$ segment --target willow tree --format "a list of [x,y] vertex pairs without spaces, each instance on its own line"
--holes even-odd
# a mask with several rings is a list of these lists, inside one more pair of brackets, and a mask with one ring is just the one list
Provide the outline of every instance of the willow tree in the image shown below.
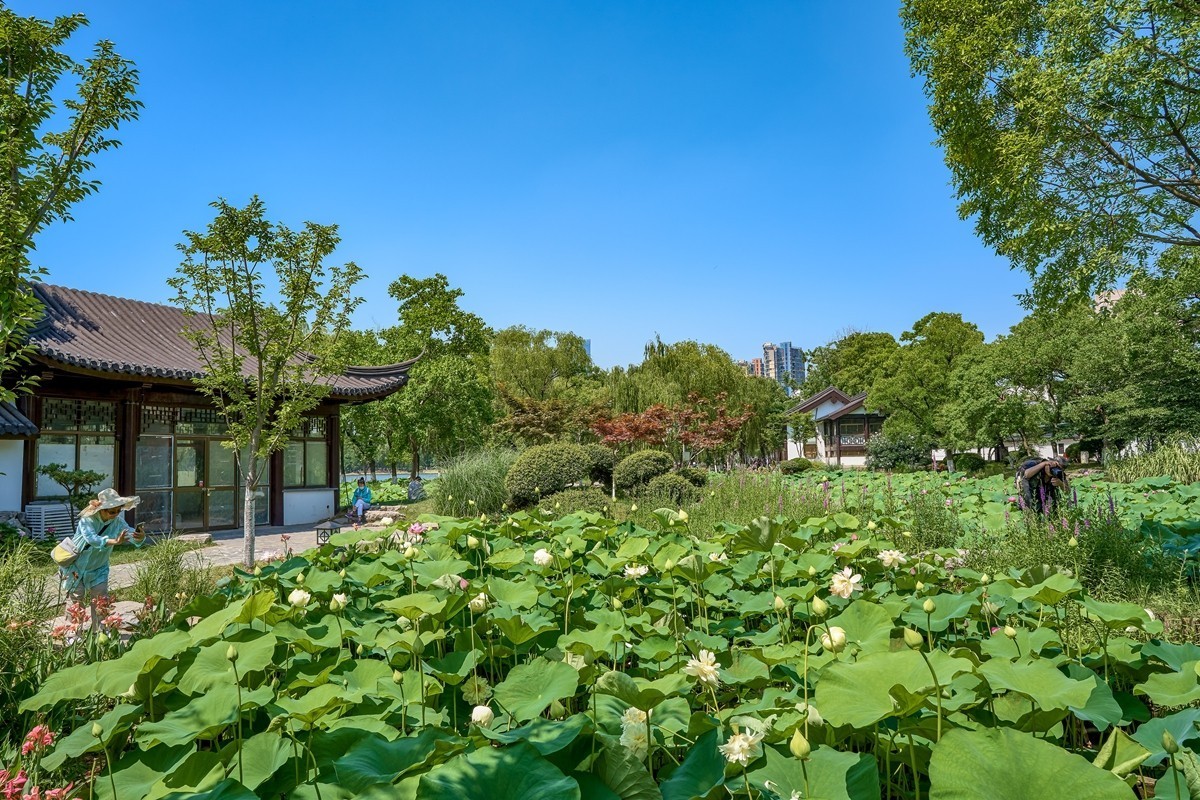
[[337,343],[339,335],[349,328],[349,313],[358,300],[351,291],[363,274],[353,262],[331,267],[324,264],[340,241],[336,226],[306,222],[299,232],[267,220],[264,203],[256,196],[242,209],[220,200],[212,204],[218,213],[204,232],[185,231],[186,241],[178,246],[184,256],[175,276],[167,281],[178,292],[174,302],[186,311],[192,323],[182,333],[192,343],[205,369],[195,381],[199,390],[210,398],[225,420],[244,488],[244,564],[254,566],[256,493],[269,455],[285,447],[290,435],[329,392],[329,379],[346,367]]
[[135,119],[142,104],[134,99],[139,77],[132,63],[117,54],[111,41],[98,41],[90,57],[80,63],[63,51],[70,37],[88,22],[82,15],[61,16],[51,22],[20,15],[0,6],[0,149],[0,401],[12,401],[17,394],[32,391],[33,379],[3,380],[29,362],[28,334],[43,312],[40,304],[28,288],[28,282],[43,274],[30,260],[35,238],[51,222],[69,219],[71,206],[98,188],[99,182],[85,178],[95,156],[120,144],[112,135],[121,123]]

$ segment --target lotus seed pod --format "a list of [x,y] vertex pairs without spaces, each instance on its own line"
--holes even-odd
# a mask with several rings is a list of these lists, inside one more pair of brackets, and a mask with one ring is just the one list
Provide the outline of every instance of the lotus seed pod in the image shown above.
[[102,727],[99,722],[93,722],[91,729],[91,735],[95,738],[99,739],[102,738],[104,732]]
[[1172,755],[1176,754],[1180,749],[1178,744],[1170,732],[1165,729],[1162,734],[1162,744],[1164,751]]
[[1074,548],[1078,546],[1078,541],[1076,537],[1072,536],[1068,541],[1068,547]]
[[1016,630],[1010,625],[1006,625],[1003,631],[1005,636],[1011,639],[1015,638],[1017,634]]
[[228,661],[232,662],[236,662],[238,658],[238,651],[235,645],[230,644],[227,649],[226,653],[226,657]]
[[480,543],[478,538],[472,535],[468,535],[467,540],[467,547],[470,549],[477,549]]
[[789,743],[789,750],[795,758],[802,760],[807,760],[811,753],[811,746],[798,727],[792,737]]
[[920,634],[916,631],[910,628],[905,628],[903,632],[903,637],[906,645],[913,650],[919,650],[922,646],[923,640]]
[[566,715],[566,709],[560,701],[556,700],[551,703],[549,710],[550,719],[555,720],[562,720]]
[[936,610],[936,604],[932,598],[925,600],[922,606],[923,611],[928,615],[934,613]]
[[303,571],[296,576],[295,581],[298,586],[302,586],[305,581],[305,576]]
[[822,618],[826,616],[829,610],[828,604],[821,597],[814,597],[812,601],[812,610],[814,615],[819,618]]
[[785,601],[779,595],[775,595],[774,602],[774,608],[776,612],[782,612],[786,609]]

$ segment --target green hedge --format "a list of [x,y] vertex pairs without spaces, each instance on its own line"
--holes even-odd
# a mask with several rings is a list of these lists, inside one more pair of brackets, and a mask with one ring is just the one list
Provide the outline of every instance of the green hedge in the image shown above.
[[594,483],[599,483],[606,487],[611,486],[614,469],[617,463],[617,454],[612,448],[598,443],[589,443],[582,446],[586,452],[590,461],[589,476]]
[[798,457],[782,462],[779,466],[780,472],[785,475],[792,475],[799,474],[814,468],[814,464],[807,459]]
[[648,498],[661,501],[668,500],[678,506],[694,503],[700,499],[700,490],[691,482],[681,475],[676,473],[669,473],[654,477],[647,484],[642,494]]
[[628,456],[618,463],[614,470],[613,477],[617,488],[624,491],[631,491],[645,485],[655,477],[668,473],[674,465],[674,459],[665,452],[654,450],[642,450]]
[[966,452],[964,453],[953,454],[950,458],[954,464],[955,471],[967,473],[980,471],[985,467],[987,463],[985,459],[977,454]]
[[531,447],[520,453],[505,477],[504,486],[513,504],[517,506],[525,506],[536,502],[542,497],[559,492],[577,483],[587,480],[592,462],[587,452],[582,446],[574,444],[545,444]]
[[707,485],[709,474],[707,470],[695,467],[685,466],[675,472],[697,488],[703,488]]
[[612,503],[611,498],[598,488],[573,488],[564,490],[544,499],[540,506],[561,516],[583,511],[602,513],[607,513]]

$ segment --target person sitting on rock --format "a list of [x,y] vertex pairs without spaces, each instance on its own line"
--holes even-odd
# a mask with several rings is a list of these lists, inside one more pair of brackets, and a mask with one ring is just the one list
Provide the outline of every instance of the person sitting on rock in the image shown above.
[[366,484],[365,477],[360,477],[357,482],[357,486],[354,492],[350,503],[352,515],[355,519],[355,529],[365,521],[365,512],[371,507],[372,497],[371,489]]
[[417,475],[411,478],[408,484],[408,501],[415,502],[425,499],[426,496],[421,477]]

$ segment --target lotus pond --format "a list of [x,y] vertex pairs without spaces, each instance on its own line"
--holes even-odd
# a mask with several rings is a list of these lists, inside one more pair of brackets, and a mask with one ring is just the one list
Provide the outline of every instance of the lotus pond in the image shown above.
[[1097,601],[1069,572],[1046,567],[988,576],[965,569],[954,549],[915,553],[900,524],[866,523],[844,511],[799,522],[776,516],[694,537],[685,513],[660,508],[652,529],[587,513],[565,517],[523,512],[499,521],[428,517],[410,528],[342,533],[317,550],[233,578],[214,596],[195,599],[160,633],[114,649],[107,659],[55,672],[23,706],[63,736],[28,753],[21,765],[30,787],[79,760],[91,760],[93,796],[128,798],[418,798],[422,800],[683,800],[687,798],[1133,798],[1157,779],[1157,797],[1200,797],[1200,765],[1190,748],[1200,745],[1200,646],[1161,641],[1162,625],[1137,605]]

